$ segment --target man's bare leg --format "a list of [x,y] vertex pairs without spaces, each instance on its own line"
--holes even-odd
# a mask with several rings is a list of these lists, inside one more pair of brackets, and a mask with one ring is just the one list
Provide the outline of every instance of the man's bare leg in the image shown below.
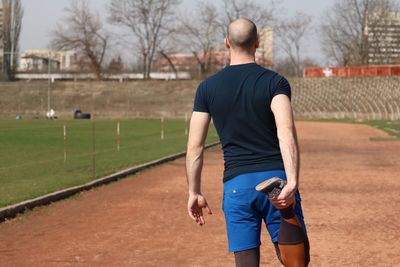
[[[287,267],[304,267],[308,266],[310,260],[309,251],[309,244],[307,236],[302,227],[295,213],[294,205],[280,210],[281,220],[278,237],[278,242],[275,246],[279,260]],[[271,198],[279,195],[286,182],[277,177],[275,177],[258,184],[255,190],[265,193]]]
[[235,257],[236,267],[259,267],[260,259],[260,249],[259,247],[255,249],[254,249],[237,252],[234,253]]
[[278,246],[279,252],[278,256],[283,264],[287,267],[307,267],[310,260],[309,253],[309,244],[308,239],[298,219],[292,206],[288,208],[283,210],[280,210],[281,214],[281,221],[278,238]]

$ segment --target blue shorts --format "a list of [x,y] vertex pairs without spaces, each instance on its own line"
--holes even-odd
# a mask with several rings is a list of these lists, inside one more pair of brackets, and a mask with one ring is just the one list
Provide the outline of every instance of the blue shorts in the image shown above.
[[[273,243],[278,243],[278,234],[280,222],[280,212],[270,202],[268,196],[255,190],[255,186],[265,180],[276,176],[286,180],[286,176],[285,171],[281,170],[242,174],[224,183],[224,190],[222,208],[225,215],[229,247],[229,252],[235,252],[257,248],[261,245],[260,236],[262,219],[264,221]],[[300,192],[296,192],[296,204],[295,211],[301,225],[306,231],[301,206]]]

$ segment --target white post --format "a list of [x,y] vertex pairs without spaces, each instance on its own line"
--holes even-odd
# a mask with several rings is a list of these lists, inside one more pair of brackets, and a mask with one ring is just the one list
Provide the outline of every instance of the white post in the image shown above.
[[161,140],[164,140],[164,136],[165,138],[164,133],[164,117],[161,117]]
[[118,119],[117,126],[117,150],[119,153],[120,149],[120,122]]
[[50,96],[51,80],[51,76],[50,78],[51,72],[51,68],[50,55],[50,51],[48,54],[48,102],[47,100],[48,104],[48,108],[47,110],[49,113],[51,105],[50,104]]
[[63,130],[64,146],[64,163],[66,162],[67,158],[67,136],[66,125],[64,125]]
[[188,133],[188,115],[186,111],[185,113],[185,134],[187,137]]

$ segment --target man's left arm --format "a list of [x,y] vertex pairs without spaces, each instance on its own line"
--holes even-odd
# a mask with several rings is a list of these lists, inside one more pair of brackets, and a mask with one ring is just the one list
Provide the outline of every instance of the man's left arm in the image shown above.
[[277,128],[277,133],[281,152],[287,177],[287,184],[283,189],[281,193],[277,198],[272,200],[272,201],[278,209],[281,209],[291,205],[295,202],[295,194],[299,185],[299,164],[300,158],[296,131],[293,117],[293,113],[289,97],[286,95],[281,94],[274,97],[271,104],[271,108],[274,114]]
[[203,212],[203,208],[207,209],[208,213],[211,214],[211,210],[201,192],[201,175],[203,164],[203,157],[205,140],[207,136],[210,119],[210,114],[205,112],[198,112],[194,111],[192,115],[190,123],[190,128],[187,148],[186,163],[186,173],[187,177],[189,194],[188,205],[188,211],[189,215],[197,224],[202,225],[205,223]]

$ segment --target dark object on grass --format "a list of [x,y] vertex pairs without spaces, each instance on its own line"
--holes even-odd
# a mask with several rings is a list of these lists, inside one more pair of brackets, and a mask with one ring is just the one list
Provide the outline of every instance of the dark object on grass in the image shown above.
[[74,113],[74,119],[91,119],[91,114],[89,113],[82,113],[82,111],[80,110],[76,110]]

